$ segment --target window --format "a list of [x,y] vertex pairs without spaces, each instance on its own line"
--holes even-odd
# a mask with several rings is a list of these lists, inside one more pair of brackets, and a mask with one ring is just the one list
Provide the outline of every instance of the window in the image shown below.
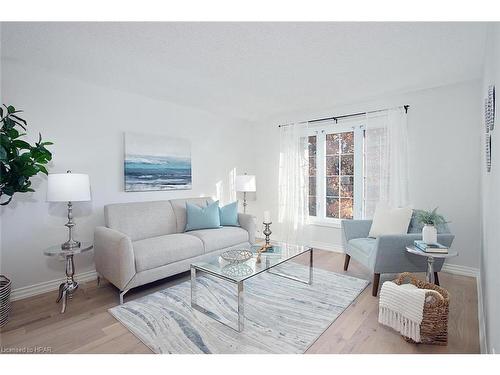
[[338,224],[341,219],[361,218],[363,210],[363,153],[364,135],[363,124],[350,122],[343,125],[334,124],[320,128],[308,129],[309,191],[309,215],[312,222],[318,222]]

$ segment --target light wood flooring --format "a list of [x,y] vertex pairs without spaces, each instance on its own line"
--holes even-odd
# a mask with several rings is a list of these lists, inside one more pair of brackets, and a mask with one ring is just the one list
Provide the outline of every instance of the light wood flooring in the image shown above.
[[[5,348],[40,347],[49,347],[52,353],[152,353],[149,349],[108,313],[107,309],[118,304],[117,289],[106,282],[99,288],[94,281],[82,285],[69,303],[65,314],[60,314],[60,304],[54,303],[58,292],[52,292],[13,302],[12,307],[11,321],[0,330],[0,345],[5,353]],[[318,339],[306,353],[480,353],[478,326],[476,279],[468,277],[440,273],[441,285],[451,292],[451,299],[449,321],[449,346],[431,346],[408,344],[395,332],[378,324],[378,299],[371,296],[371,284]],[[189,276],[185,273],[131,291],[125,297],[125,301],[140,297],[187,280]],[[315,266],[343,274],[343,254],[315,250]],[[352,259],[347,274],[371,280],[371,275]],[[391,277],[382,275],[381,283]],[[305,255],[299,262],[308,262]]]

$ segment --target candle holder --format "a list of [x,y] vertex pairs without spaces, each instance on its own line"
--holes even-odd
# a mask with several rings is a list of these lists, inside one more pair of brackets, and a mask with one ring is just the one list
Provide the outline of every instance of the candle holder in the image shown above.
[[265,227],[263,233],[265,236],[265,246],[266,248],[270,248],[271,247],[270,242],[270,236],[272,233],[272,231],[270,229],[271,222],[267,223],[263,223]]
[[257,257],[256,262],[259,263],[261,262],[261,254],[265,252],[270,248],[272,248],[272,246],[270,243],[270,236],[272,232],[270,228],[271,222],[262,224],[265,226],[263,233],[265,236],[265,244],[257,250]]

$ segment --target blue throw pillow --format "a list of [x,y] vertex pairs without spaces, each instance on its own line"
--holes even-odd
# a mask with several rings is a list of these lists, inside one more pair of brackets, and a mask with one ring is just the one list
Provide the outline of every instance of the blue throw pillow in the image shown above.
[[220,228],[220,217],[219,212],[218,201],[209,204],[205,207],[200,207],[196,205],[186,202],[186,211],[187,219],[185,231],[188,231],[202,229],[209,229]]
[[220,224],[223,226],[240,226],[238,219],[238,201],[229,204],[225,206],[219,208],[220,218]]

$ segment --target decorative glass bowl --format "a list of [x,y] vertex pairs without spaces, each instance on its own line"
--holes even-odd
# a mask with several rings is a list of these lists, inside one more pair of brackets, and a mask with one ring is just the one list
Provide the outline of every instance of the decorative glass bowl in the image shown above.
[[222,269],[222,273],[227,276],[232,277],[244,277],[252,274],[254,272],[253,271],[252,267],[247,264],[241,263],[234,263],[226,265]]
[[235,250],[229,250],[221,254],[221,258],[226,261],[232,264],[241,263],[246,261],[252,258],[253,255],[251,251],[247,250],[233,249]]

